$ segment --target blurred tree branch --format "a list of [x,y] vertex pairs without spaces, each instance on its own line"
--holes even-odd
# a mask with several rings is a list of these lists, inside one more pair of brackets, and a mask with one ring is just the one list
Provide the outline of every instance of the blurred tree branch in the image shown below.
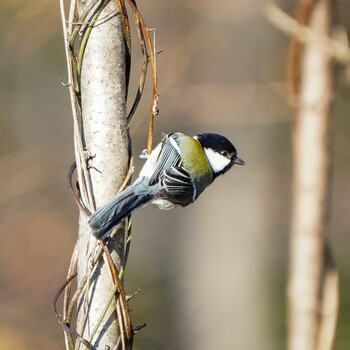
[[350,60],[350,51],[346,41],[339,37],[332,37],[332,27],[328,36],[316,31],[311,27],[307,26],[306,22],[309,16],[309,12],[311,8],[312,1],[304,1],[302,6],[298,6],[296,13],[296,20],[284,12],[274,4],[270,2],[266,8],[266,14],[271,23],[275,25],[278,29],[294,38],[293,41],[303,44],[318,41],[323,50],[327,51],[330,55],[341,63],[348,64]]
[[296,19],[291,18],[271,2],[267,8],[267,15],[270,21],[283,31],[292,36],[290,47],[288,72],[293,95],[296,102],[296,115],[293,139],[294,167],[293,181],[294,185],[291,227],[291,239],[288,296],[289,305],[288,350],[331,350],[334,341],[338,310],[338,274],[335,268],[328,237],[331,171],[331,119],[330,115],[333,98],[333,58],[345,64],[349,64],[350,54],[347,46],[332,37],[334,0],[299,0],[296,13]]
[[350,52],[331,38],[334,2],[330,0],[305,1],[299,0],[296,21],[285,16],[272,7],[269,11],[270,16],[281,28],[290,29],[292,37],[290,57],[292,85],[297,102],[295,125],[293,137],[294,169],[293,179],[294,185],[291,235],[289,284],[288,288],[289,304],[289,329],[288,350],[332,349],[337,313],[338,280],[327,238],[328,228],[331,155],[330,148],[331,138],[330,113],[333,97],[333,66],[332,61],[334,56],[348,61]]

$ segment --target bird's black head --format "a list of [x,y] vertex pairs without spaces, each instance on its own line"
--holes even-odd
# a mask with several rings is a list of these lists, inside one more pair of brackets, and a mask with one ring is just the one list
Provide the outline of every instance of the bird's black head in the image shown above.
[[234,145],[225,137],[221,135],[214,133],[203,133],[197,135],[196,138],[201,144],[206,154],[208,160],[212,168],[215,177],[224,173],[231,168],[234,164],[243,165],[246,163],[237,156],[237,151]]

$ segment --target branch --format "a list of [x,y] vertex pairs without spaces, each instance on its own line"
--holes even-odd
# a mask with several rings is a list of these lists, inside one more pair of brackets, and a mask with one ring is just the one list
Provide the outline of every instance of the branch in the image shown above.
[[[288,288],[289,306],[289,327],[288,350],[303,350],[318,349],[319,339],[322,339],[321,333],[324,314],[322,314],[322,296],[329,295],[329,287],[328,272],[330,267],[326,258],[326,250],[330,251],[326,237],[328,225],[328,218],[331,156],[330,149],[330,113],[333,96],[332,85],[333,81],[332,50],[326,48],[332,25],[332,0],[319,0],[312,3],[307,21],[310,29],[301,33],[309,33],[303,49],[300,53],[300,92],[293,137],[294,171],[293,177],[294,191],[292,211],[289,284]],[[333,338],[328,336],[330,341],[328,350],[330,350]],[[306,5],[300,1],[301,6]]]
[[[71,283],[65,283],[56,296],[55,302],[64,289],[64,320],[58,316],[55,303],[54,312],[65,332],[66,349],[80,349],[82,344],[89,348],[131,349],[134,335],[141,327],[133,329],[130,318],[127,298],[123,288],[123,278],[131,242],[131,223],[130,218],[116,228],[109,237],[107,246],[97,242],[91,234],[87,220],[91,212],[104,203],[129,183],[133,170],[133,160],[129,143],[128,124],[137,109],[144,87],[148,63],[152,65],[152,101],[151,105],[148,138],[148,148],[150,153],[152,142],[154,117],[158,114],[158,103],[155,52],[150,33],[138,9],[134,0],[127,0],[133,12],[144,60],[138,90],[129,115],[126,110],[126,100],[128,91],[131,49],[130,26],[124,0],[70,0],[69,12],[66,21],[65,0],[60,0],[60,5],[68,72],[68,83],[63,85],[69,89],[73,115],[75,154],[76,160],[69,169],[67,176],[68,187],[80,211],[78,241],[71,260],[68,277],[77,271],[77,288],[71,297]],[[77,331],[71,325],[75,308],[77,311]],[[77,172],[77,187],[73,186],[73,174]]]
[[273,2],[269,2],[266,7],[265,11],[266,15],[270,22],[287,35],[294,36],[299,41],[305,44],[309,44],[317,42],[320,48],[340,62],[348,65],[350,61],[350,51],[347,44],[333,38],[330,30],[328,33],[321,33],[308,26],[303,25],[276,6]]

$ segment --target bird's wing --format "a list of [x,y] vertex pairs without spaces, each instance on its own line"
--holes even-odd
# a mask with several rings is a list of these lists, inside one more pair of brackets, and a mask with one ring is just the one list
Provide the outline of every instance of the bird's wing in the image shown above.
[[184,168],[174,166],[170,168],[163,171],[161,180],[162,184],[162,189],[156,193],[156,197],[158,198],[170,200],[172,203],[177,204],[182,206],[186,206],[194,201],[196,194],[196,190],[194,185],[189,174]]
[[161,149],[158,156],[155,169],[149,181],[149,185],[151,186],[159,182],[163,174],[164,169],[169,169],[174,166],[180,166],[181,164],[180,154],[179,153],[177,143],[177,134],[168,134],[163,141]]

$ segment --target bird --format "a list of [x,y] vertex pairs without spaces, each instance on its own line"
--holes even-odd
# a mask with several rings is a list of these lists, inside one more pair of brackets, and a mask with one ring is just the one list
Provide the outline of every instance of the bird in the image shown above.
[[219,176],[227,172],[234,164],[241,165],[246,163],[237,156],[237,151],[234,145],[224,136],[214,133],[201,133],[195,136],[188,136],[180,132],[164,134],[162,141],[157,145],[148,157],[137,178],[134,183],[116,195],[106,203],[93,212],[88,221],[94,236],[98,239],[104,241],[109,235],[112,229],[137,209],[150,203],[155,205],[162,210],[168,210],[178,206],[185,207],[197,200],[201,193]]

